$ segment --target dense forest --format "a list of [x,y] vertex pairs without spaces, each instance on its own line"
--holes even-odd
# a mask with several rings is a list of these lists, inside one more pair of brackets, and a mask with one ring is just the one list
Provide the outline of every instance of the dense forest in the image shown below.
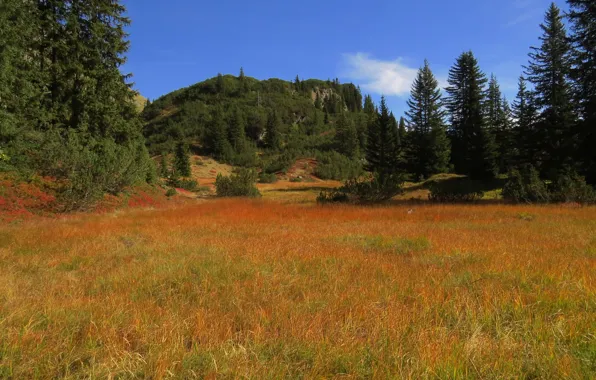
[[[255,168],[265,182],[270,174],[285,170],[299,157],[315,157],[318,161],[316,176],[326,179],[348,180],[345,190],[375,192],[390,197],[404,180],[421,181],[439,173],[458,173],[476,181],[490,181],[496,177],[509,178],[502,194],[514,201],[573,200],[582,196],[560,197],[552,194],[586,194],[596,182],[596,132],[596,8],[591,1],[569,0],[570,12],[564,15],[554,3],[548,8],[541,26],[540,45],[530,49],[528,64],[521,71],[517,96],[510,100],[502,95],[497,78],[484,72],[472,51],[462,52],[449,71],[448,86],[442,91],[428,61],[423,63],[414,82],[405,116],[392,114],[383,98],[377,105],[354,84],[342,84],[337,80],[256,80],[240,70],[238,75],[220,75],[149,102],[140,116],[136,110],[128,75],[120,72],[128,48],[125,9],[118,1],[87,0],[83,1],[22,1],[3,2],[0,11],[0,171],[20,173],[26,179],[34,173],[57,178],[66,208],[80,208],[107,193],[116,193],[137,183],[155,180],[156,168],[149,156],[161,157],[161,176],[189,176],[187,157],[191,150],[240,167]],[[166,158],[175,155],[174,173],[168,172]]]

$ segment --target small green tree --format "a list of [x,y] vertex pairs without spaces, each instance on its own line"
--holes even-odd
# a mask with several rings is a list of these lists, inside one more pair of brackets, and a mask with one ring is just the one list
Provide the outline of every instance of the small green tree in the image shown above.
[[272,110],[268,117],[266,128],[265,141],[265,145],[270,149],[275,150],[279,150],[282,144],[280,135],[281,121],[278,114],[275,110]]
[[175,154],[174,165],[175,171],[177,176],[185,177],[189,177],[191,174],[191,166],[190,162],[188,149],[187,145],[183,142],[178,142],[176,148]]

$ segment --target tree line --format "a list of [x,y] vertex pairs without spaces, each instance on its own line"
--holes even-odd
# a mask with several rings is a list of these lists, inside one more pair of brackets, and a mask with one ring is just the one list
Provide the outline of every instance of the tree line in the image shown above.
[[27,180],[35,173],[56,178],[60,186],[59,192],[65,209],[83,208],[107,193],[117,193],[128,186],[152,179],[154,171],[146,149],[142,131],[142,124],[133,103],[134,94],[120,70],[129,46],[125,29],[129,22],[123,6],[116,1],[92,0],[13,0],[0,3],[0,162],[0,170],[17,172]]
[[[502,94],[497,79],[493,74],[489,78],[481,69],[472,51],[461,53],[449,71],[448,84],[444,96],[427,60],[421,67],[413,84],[406,114],[408,129],[402,134],[393,117],[388,113],[384,97],[378,109],[365,97],[364,112],[370,114],[366,155],[368,169],[383,176],[387,173],[408,173],[417,181],[439,173],[454,172],[478,180],[490,180],[500,174],[537,172],[540,179],[555,183],[563,178],[596,184],[596,155],[592,148],[595,142],[596,112],[596,9],[585,1],[569,0],[571,12],[565,17],[553,2],[549,8],[541,25],[540,45],[531,49],[528,63],[519,79],[519,88],[516,97],[511,104]],[[338,127],[337,143],[343,153],[354,154],[353,141],[354,130],[347,131],[341,123]],[[566,29],[564,20],[567,16],[571,26],[571,34]],[[525,182],[536,181],[536,176],[526,175]]]

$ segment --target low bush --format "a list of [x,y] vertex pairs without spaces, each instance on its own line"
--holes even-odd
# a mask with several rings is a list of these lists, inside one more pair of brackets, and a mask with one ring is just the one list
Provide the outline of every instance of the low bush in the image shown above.
[[528,165],[518,169],[514,169],[510,171],[507,181],[503,188],[502,195],[504,199],[516,203],[545,203],[550,201],[550,195],[546,183],[540,179],[538,171],[532,166]]
[[330,152],[326,153],[320,153],[316,155],[318,163],[314,173],[319,178],[327,180],[346,180],[360,176],[363,172],[362,165],[359,161],[353,160],[337,152]]
[[166,192],[165,194],[167,197],[171,197],[177,195],[177,191],[173,188],[169,188]]
[[347,180],[342,187],[338,189],[330,191],[324,191],[320,193],[317,199],[318,203],[331,203],[350,202],[367,204],[384,202],[403,192],[402,186],[404,181],[402,176],[398,174],[380,176],[376,174],[371,178],[362,178]]
[[216,193],[218,197],[257,197],[262,196],[255,186],[257,179],[257,173],[253,170],[242,168],[230,176],[225,176],[218,174],[215,184],[216,188]]
[[458,177],[445,180],[431,180],[426,182],[426,187],[430,190],[429,201],[444,203],[450,203],[473,202],[482,199],[484,195],[481,182],[468,179],[464,177]]
[[557,178],[551,185],[550,190],[550,201],[559,203],[574,202],[582,204],[591,204],[596,203],[596,192],[593,187],[592,187],[586,183],[584,177],[581,176],[574,172],[568,172],[560,174]]
[[272,173],[267,173],[261,172],[259,175],[259,182],[262,183],[274,183],[278,180],[276,175]]
[[197,181],[192,179],[186,178],[173,178],[168,181],[169,185],[173,187],[183,189],[189,191],[197,191],[199,187]]

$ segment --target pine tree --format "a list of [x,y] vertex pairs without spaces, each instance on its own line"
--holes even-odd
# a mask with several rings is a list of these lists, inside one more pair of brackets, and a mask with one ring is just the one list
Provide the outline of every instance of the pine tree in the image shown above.
[[515,146],[515,139],[512,118],[512,111],[508,101],[504,96],[501,100],[501,106],[498,115],[497,124],[497,128],[495,131],[495,140],[498,151],[497,158],[497,163],[500,173],[508,173],[511,168],[515,165],[515,157],[516,153]]
[[399,126],[399,131],[400,141],[402,142],[402,146],[406,143],[407,137],[408,132],[406,126],[406,121],[404,117],[400,117]]
[[451,160],[457,172],[468,175],[474,178],[492,178],[496,173],[497,169],[495,160],[496,150],[493,135],[485,128],[484,107],[484,87],[486,83],[486,76],[482,73],[472,52],[464,52],[458,58],[454,66],[450,69],[448,81],[450,86],[446,88],[448,94],[447,105],[451,122],[449,133],[452,145]]
[[247,79],[245,75],[243,67],[242,68],[241,66],[239,75],[240,87],[240,92],[243,93],[247,93],[249,90],[249,84]]
[[211,128],[209,128],[209,134],[208,138],[209,148],[215,157],[221,160],[229,160],[232,148],[228,139],[228,133],[224,117],[223,109],[219,105],[215,110],[215,111],[212,117]]
[[530,164],[534,165],[536,163],[538,147],[535,131],[535,125],[537,114],[532,97],[532,93],[527,88],[525,77],[520,76],[518,83],[518,91],[516,99],[513,103],[512,110],[513,119],[515,120],[513,133],[517,142],[515,145],[517,149],[516,153],[515,164],[520,167],[526,164]]
[[162,178],[168,178],[170,174],[167,156],[167,152],[162,152],[160,161],[160,165],[159,169],[160,169],[159,173]]
[[191,167],[187,145],[183,142],[178,142],[176,146],[174,165],[175,172],[177,177],[189,177],[191,174]]
[[367,140],[366,158],[367,162],[365,169],[379,175],[381,182],[388,176],[399,171],[399,158],[396,153],[398,144],[397,139],[397,133],[392,131],[393,127],[388,108],[384,97],[381,97],[380,111],[377,116],[377,120],[369,125]]
[[350,158],[354,159],[358,157],[359,153],[359,142],[357,130],[352,120],[348,117],[347,113],[343,112],[339,116],[336,123],[336,127],[335,144],[339,152]]
[[233,149],[238,153],[243,148],[245,141],[245,125],[244,116],[240,108],[237,106],[233,113],[229,123],[228,132],[229,136],[229,140]]
[[370,95],[366,95],[364,99],[364,103],[363,110],[366,114],[372,116],[376,115],[377,111],[371,96]]
[[316,109],[320,109],[322,108],[322,104],[319,93],[317,90],[316,95],[314,105]]
[[570,48],[559,8],[553,2],[546,13],[544,23],[540,25],[543,35],[539,38],[542,43],[540,47],[532,47],[532,51],[529,55],[530,61],[526,71],[527,79],[534,85],[533,98],[536,107],[539,111],[538,119],[536,125],[536,137],[541,143],[538,159],[540,168],[543,175],[553,178],[565,167],[574,163],[572,159],[575,146],[574,135],[574,126],[575,120],[571,98],[572,94],[569,76],[571,71]]
[[489,83],[485,108],[486,108],[486,119],[488,131],[493,135],[497,151],[496,160],[498,169],[500,173],[507,173],[512,165],[513,151],[511,131],[511,125],[510,121],[511,113],[508,102],[504,99],[497,80],[495,76],[491,75]]
[[570,8],[569,17],[573,33],[570,37],[572,41],[572,68],[571,75],[575,82],[575,100],[579,107],[579,113],[581,117],[579,125],[579,135],[581,143],[578,160],[583,163],[581,172],[585,175],[588,183],[596,184],[596,155],[593,150],[596,145],[596,6],[593,1],[581,0],[567,0]]
[[265,144],[268,148],[273,150],[277,150],[281,149],[281,138],[280,133],[281,125],[281,121],[277,112],[274,110],[269,113],[267,121],[265,139]]
[[8,1],[0,3],[0,150],[4,149],[5,161],[17,166],[26,166],[32,164],[28,160],[29,154],[25,152],[32,147],[26,140],[29,133],[43,119],[37,99],[41,98],[42,88],[37,84],[42,80],[31,59],[26,59],[34,55],[32,41],[36,40],[34,26],[35,28],[36,9],[32,2]]
[[[419,71],[413,84],[410,99],[406,102],[410,109],[406,113],[411,128],[408,147],[408,165],[413,174],[419,179],[426,178],[434,174],[446,171],[448,165],[449,147],[444,128],[444,113],[441,102],[441,95],[438,82],[434,76],[426,59],[424,65]],[[403,124],[405,132],[405,120]]]

